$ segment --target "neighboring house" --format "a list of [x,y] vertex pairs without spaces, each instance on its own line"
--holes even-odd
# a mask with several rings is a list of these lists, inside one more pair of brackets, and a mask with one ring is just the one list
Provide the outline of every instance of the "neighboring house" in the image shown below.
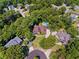
[[78,17],[78,15],[76,14],[71,14],[71,16],[70,16],[72,21],[76,21]]
[[59,30],[61,31],[57,32],[57,34],[56,34],[60,42],[62,42],[65,46],[71,38],[70,35],[63,30]]
[[66,7],[66,9],[70,9],[71,7],[72,6],[67,6],[67,4],[62,4],[63,7]]
[[21,17],[30,16],[29,9],[29,5],[27,3],[23,9],[20,5],[18,5],[18,9],[19,13],[23,16]]
[[23,41],[18,37],[16,37],[12,39],[3,47],[10,47],[10,46],[19,44]]
[[73,11],[69,9],[67,9],[66,8],[65,13],[71,13]]
[[14,10],[16,8],[12,5],[9,5],[8,8],[10,10]]
[[23,17],[25,17],[25,13],[24,12],[23,13],[24,9],[20,9],[19,12],[22,16]]
[[74,6],[74,10],[79,10],[79,6],[75,5],[77,6]]
[[33,34],[35,34],[46,33],[46,27],[45,27],[41,25],[35,25],[33,30]]
[[31,5],[26,4],[22,9],[22,5],[20,4],[18,4],[16,9],[13,5],[9,5],[7,9],[5,8],[4,7],[4,11],[13,10],[15,10],[16,13],[17,11],[23,16],[21,17],[30,16],[29,10],[30,10],[29,6]]

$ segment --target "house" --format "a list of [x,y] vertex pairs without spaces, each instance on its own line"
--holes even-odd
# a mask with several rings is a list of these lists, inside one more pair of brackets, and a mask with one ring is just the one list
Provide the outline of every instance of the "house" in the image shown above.
[[70,16],[72,21],[76,21],[78,17],[78,15],[76,14],[71,14]]
[[46,27],[45,27],[41,25],[35,25],[33,30],[33,34],[35,34],[46,33]]
[[74,6],[74,10],[79,10],[79,6],[75,5],[77,6]]
[[26,7],[22,7],[21,5],[18,5],[18,9],[19,13],[23,16],[21,17],[30,16],[29,9],[29,5],[27,4],[24,6]]
[[23,17],[25,17],[25,13],[22,11],[25,9],[20,9],[19,12],[22,16]]
[[58,38],[58,40],[64,44],[65,46],[71,38],[70,35],[63,30],[59,30],[61,31],[57,32],[57,34],[56,34]]
[[65,13],[71,13],[73,11],[69,9],[67,9],[66,8]]
[[18,37],[16,37],[12,39],[3,47],[10,47],[10,46],[19,44],[23,41]]

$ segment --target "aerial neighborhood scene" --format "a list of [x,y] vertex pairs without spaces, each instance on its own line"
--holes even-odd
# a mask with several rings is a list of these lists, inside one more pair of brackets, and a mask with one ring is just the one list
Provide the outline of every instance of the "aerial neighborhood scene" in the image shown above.
[[0,0],[0,59],[79,59],[79,0]]

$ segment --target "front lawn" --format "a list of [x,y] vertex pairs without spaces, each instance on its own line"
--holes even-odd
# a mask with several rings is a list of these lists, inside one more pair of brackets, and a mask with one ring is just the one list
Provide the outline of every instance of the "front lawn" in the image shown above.
[[39,44],[42,39],[44,38],[44,35],[38,35],[34,41],[33,40],[33,45],[34,47],[39,48],[40,46],[40,44]]
[[42,38],[39,44],[40,44],[41,47],[45,49],[49,49],[53,47],[55,45],[57,38],[53,36],[49,36],[48,38]]

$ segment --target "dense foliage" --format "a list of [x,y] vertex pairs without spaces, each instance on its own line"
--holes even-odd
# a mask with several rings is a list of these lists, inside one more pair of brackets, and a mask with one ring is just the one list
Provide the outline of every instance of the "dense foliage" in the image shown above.
[[[19,45],[15,45],[17,46],[12,46],[6,49],[4,47],[0,47],[0,59],[23,59],[27,54],[27,52],[28,50],[26,46],[25,49]],[[26,55],[25,53],[26,51]],[[24,51],[24,52],[23,53],[23,51]]]
[[[79,59],[79,40],[78,40],[79,38],[75,38],[79,33],[77,29],[77,27],[76,29],[73,25],[72,27],[72,21],[70,17],[70,13],[66,14],[65,13],[65,12],[67,8],[61,5],[66,4],[67,6],[71,6],[73,9],[73,6],[78,5],[79,5],[79,0],[0,0],[0,59],[23,59],[25,57],[26,53],[23,52],[25,52],[23,48],[22,49],[22,45],[12,46],[8,48],[4,48],[4,45],[8,42],[13,38],[17,36],[21,38],[25,37],[24,38],[28,40],[25,40],[25,44],[27,45],[26,42],[29,41],[30,41],[30,40],[33,36],[32,30],[34,29],[29,27],[31,26],[31,24],[35,25],[32,23],[36,23],[40,22],[38,20],[39,17],[40,19],[41,17],[42,21],[47,21],[49,23],[48,28],[52,31],[57,31],[62,28],[66,30],[68,34],[69,33],[71,35],[72,39],[68,44],[69,45],[65,46],[66,48],[60,51],[55,52],[51,54],[50,59],[58,59],[60,55],[61,58],[62,56],[67,59]],[[9,10],[8,7],[9,5],[13,5],[16,9],[19,3],[20,4],[23,6],[26,4],[29,4],[30,5],[29,12],[30,16],[24,18],[21,16],[19,12],[15,12],[14,10]],[[57,39],[58,38],[54,37],[51,36],[47,38],[42,38],[41,42],[39,43],[41,47],[45,49],[52,48],[54,45]],[[7,11],[3,10],[7,8]],[[57,8],[54,7],[57,6]],[[25,50],[29,51],[26,49],[25,49]],[[54,6],[51,5],[56,5]],[[73,39],[74,38],[76,39]]]
[[72,40],[68,45],[66,48],[66,59],[79,59],[79,38],[74,38],[76,39],[72,39]]

